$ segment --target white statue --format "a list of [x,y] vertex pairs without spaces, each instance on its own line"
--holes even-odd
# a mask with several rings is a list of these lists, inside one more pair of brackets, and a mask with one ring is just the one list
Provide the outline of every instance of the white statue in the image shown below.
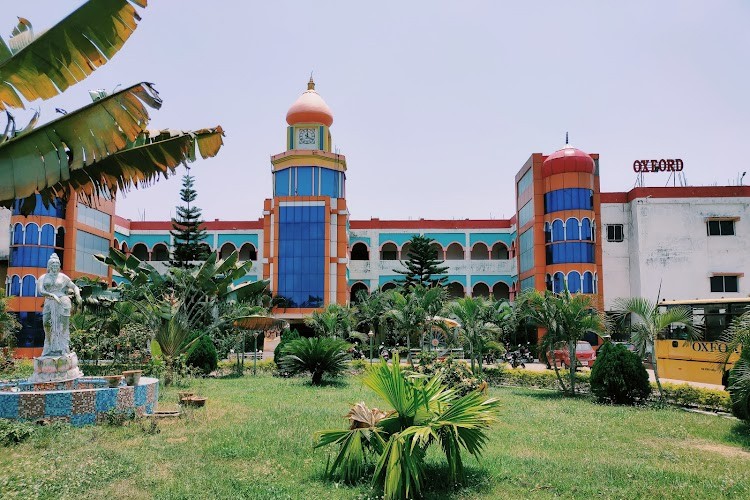
[[60,271],[61,266],[59,258],[53,253],[47,262],[47,273],[38,278],[37,287],[38,294],[45,298],[43,309],[43,326],[45,333],[45,337],[42,356],[62,356],[70,354],[69,344],[70,340],[69,322],[71,313],[71,299],[67,291],[72,290],[75,296],[77,303],[81,302],[80,290],[70,278]]

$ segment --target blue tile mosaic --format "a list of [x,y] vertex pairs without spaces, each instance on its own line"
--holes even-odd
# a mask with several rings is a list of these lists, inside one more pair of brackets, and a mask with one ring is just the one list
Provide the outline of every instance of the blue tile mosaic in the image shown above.
[[85,413],[87,414],[71,415],[70,420],[71,425],[79,427],[80,426],[96,424],[96,413]]
[[141,406],[146,404],[147,396],[147,387],[144,385],[140,386],[136,386],[135,391],[134,402],[135,406]]
[[72,412],[72,394],[69,392],[62,392],[58,393],[50,393],[45,395],[45,416],[69,416]]
[[117,399],[118,389],[113,389],[99,390],[96,395],[96,413],[105,412],[116,408],[117,403]]
[[0,418],[18,418],[19,395],[15,394],[2,394],[0,397]]

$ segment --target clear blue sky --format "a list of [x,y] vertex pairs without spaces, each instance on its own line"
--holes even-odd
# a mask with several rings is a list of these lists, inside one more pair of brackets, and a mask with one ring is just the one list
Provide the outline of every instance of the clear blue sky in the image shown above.
[[[228,134],[217,158],[194,163],[200,206],[206,219],[258,219],[264,199],[271,196],[270,155],[284,151],[286,110],[305,88],[310,71],[314,71],[317,88],[334,112],[333,140],[348,161],[347,197],[352,218],[503,218],[514,213],[513,176],[532,152],[551,153],[563,145],[566,130],[574,146],[600,154],[602,190],[624,191],[634,186],[633,159],[682,158],[690,185],[732,184],[750,165],[746,157],[750,122],[750,1],[550,1],[546,2],[442,1],[306,1],[150,0],[139,28],[113,60],[60,97],[39,104],[45,120],[52,119],[55,106],[72,110],[90,101],[86,90],[153,81],[165,102],[162,110],[153,112],[151,128],[193,129],[221,124]],[[179,201],[179,176],[118,200],[118,213],[130,219],[168,219]],[[5,0],[0,11],[0,33],[6,41],[18,15],[28,18],[37,30],[49,27],[81,4],[81,0]],[[665,185],[667,173],[649,175],[647,185]],[[18,112],[19,123],[28,114]]]

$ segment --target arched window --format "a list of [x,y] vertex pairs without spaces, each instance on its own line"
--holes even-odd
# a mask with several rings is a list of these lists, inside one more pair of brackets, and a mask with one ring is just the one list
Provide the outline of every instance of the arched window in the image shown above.
[[552,277],[550,274],[546,274],[545,279],[546,290],[550,291],[551,293],[553,290],[553,286]]
[[257,261],[257,252],[255,247],[250,243],[244,243],[240,249],[239,256],[239,261],[248,261],[246,260]]
[[439,243],[435,242],[434,242],[430,244],[430,248],[434,250],[437,254],[437,259],[440,260],[445,260],[445,255],[444,251],[442,247]]
[[132,249],[131,254],[137,258],[142,261],[148,261],[149,259],[148,250],[145,244],[141,243],[137,243],[139,244],[134,245]]
[[11,280],[10,291],[10,295],[13,296],[20,296],[21,290],[21,281],[18,275],[14,275]]
[[553,293],[559,293],[563,292],[565,288],[564,275],[562,272],[555,272],[553,278]]
[[568,272],[568,288],[570,293],[577,293],[581,292],[581,277],[579,272],[575,271]]
[[152,250],[152,256],[151,261],[169,261],[169,252],[166,245],[159,243],[154,246]]
[[480,282],[474,285],[472,292],[472,297],[480,297],[489,298],[490,291],[488,285]]
[[202,253],[207,256],[211,254],[212,252],[212,250],[210,246],[206,243],[200,243],[199,246],[202,250]]
[[383,245],[380,252],[380,260],[398,260],[398,249],[394,243],[388,242]]
[[19,245],[24,243],[24,231],[22,223],[16,223],[13,230],[13,239],[12,243],[15,245]]
[[408,260],[408,256],[411,248],[411,242],[407,241],[407,242],[403,244],[400,250],[400,259],[403,260]]
[[41,240],[40,244],[44,246],[54,246],[55,242],[55,228],[50,224],[43,224],[41,232]]
[[552,236],[550,223],[545,221],[544,226],[545,243],[548,243],[552,241]]
[[496,242],[493,246],[491,252],[491,258],[494,260],[509,260],[509,252],[507,247],[504,243],[500,242]]
[[493,296],[496,300],[504,300],[502,299],[508,300],[510,297],[510,290],[507,284],[503,282],[499,282],[494,285],[492,290]]
[[[397,287],[397,285],[393,282],[387,282],[381,286],[381,290],[385,292],[386,291],[390,290],[398,288]],[[395,259],[390,259],[393,260]]]
[[352,246],[351,251],[351,260],[369,260],[369,252],[368,248],[366,244],[362,242],[357,242]]
[[351,286],[350,295],[350,303],[355,304],[359,302],[358,297],[361,293],[363,291],[368,294],[369,292],[368,286],[361,282],[356,282]]
[[21,290],[21,296],[28,297],[32,297],[36,296],[36,278],[32,275],[25,275],[22,281]]
[[128,253],[129,249],[127,242],[122,242],[121,249],[122,252],[124,253]]
[[228,242],[221,246],[219,258],[222,259],[227,259],[231,254],[233,252],[237,249],[236,248],[232,243]]
[[65,230],[63,227],[59,227],[56,232],[55,245],[53,246],[60,248],[64,248],[65,244],[64,245],[65,239]]
[[552,242],[563,241],[565,238],[565,229],[562,220],[556,219],[552,224]]
[[589,218],[584,217],[581,221],[581,239],[589,241],[592,240],[592,227],[591,222]]
[[28,245],[28,244],[39,245],[39,232],[38,225],[34,223],[30,223],[26,225],[24,243]]
[[586,271],[583,275],[583,280],[582,293],[589,294],[594,294],[594,282],[593,275],[590,271]]
[[463,247],[459,243],[455,242],[449,245],[446,251],[446,260],[463,260],[465,255]]
[[471,253],[471,260],[489,260],[489,250],[486,244],[480,242],[475,244],[472,248]]
[[566,240],[579,240],[580,238],[579,224],[578,219],[574,218],[569,218],[566,222]]
[[451,299],[463,298],[465,295],[464,287],[461,283],[457,282],[452,282],[447,285],[446,289],[448,296]]

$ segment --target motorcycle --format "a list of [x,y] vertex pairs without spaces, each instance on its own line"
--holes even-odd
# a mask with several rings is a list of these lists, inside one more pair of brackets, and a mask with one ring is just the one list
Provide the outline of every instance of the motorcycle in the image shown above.
[[530,349],[526,346],[519,345],[517,349],[513,351],[507,351],[505,357],[505,361],[509,363],[513,369],[519,367],[526,369],[526,363],[534,362],[532,357]]
[[379,350],[379,356],[385,360],[385,361],[389,361],[390,357],[390,353],[388,349],[386,348],[384,344],[381,344]]

